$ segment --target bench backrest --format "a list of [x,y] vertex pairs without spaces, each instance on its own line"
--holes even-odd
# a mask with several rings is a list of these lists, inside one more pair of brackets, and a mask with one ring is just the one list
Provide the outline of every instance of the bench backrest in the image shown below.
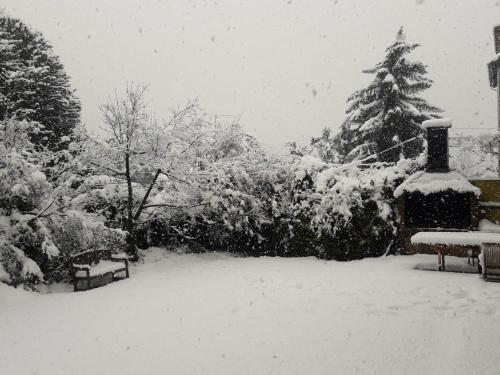
[[482,244],[483,250],[483,255],[484,263],[485,267],[494,268],[500,268],[500,244],[496,243],[484,243]]
[[99,263],[100,260],[109,260],[111,257],[111,250],[102,249],[100,250],[90,250],[79,253],[72,256],[72,260],[74,264],[78,264],[93,265]]

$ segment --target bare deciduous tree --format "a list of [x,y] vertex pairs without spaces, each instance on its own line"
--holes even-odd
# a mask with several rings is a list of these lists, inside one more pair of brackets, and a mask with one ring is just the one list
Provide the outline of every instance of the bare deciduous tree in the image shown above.
[[[93,152],[93,165],[118,178],[123,179],[127,187],[126,210],[124,228],[128,233],[128,252],[132,260],[138,258],[137,243],[136,235],[138,222],[143,211],[148,208],[163,206],[160,204],[148,205],[147,201],[161,173],[170,179],[186,183],[184,179],[176,177],[172,167],[188,164],[188,160],[182,161],[178,156],[182,154],[180,150],[185,142],[186,129],[202,123],[201,117],[198,112],[197,101],[190,101],[184,107],[180,107],[172,111],[170,121],[157,121],[147,108],[145,97],[147,85],[128,83],[126,88],[124,96],[120,97],[116,94],[100,107],[109,136],[105,142],[97,144],[99,151]],[[140,187],[139,180],[143,186],[149,185],[140,199],[137,195],[138,191],[143,191]],[[170,203],[164,205],[170,207]]]

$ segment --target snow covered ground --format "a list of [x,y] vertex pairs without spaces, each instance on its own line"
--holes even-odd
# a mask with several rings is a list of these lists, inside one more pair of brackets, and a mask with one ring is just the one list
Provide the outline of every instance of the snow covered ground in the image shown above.
[[135,375],[152,374],[410,374],[491,374],[498,372],[500,331],[500,283],[485,283],[475,274],[443,273],[415,270],[416,264],[437,263],[433,256],[392,257],[343,263],[322,261],[314,258],[291,259],[275,258],[235,258],[223,254],[181,255],[170,253],[166,258],[158,257],[134,268],[130,279],[87,292],[73,293],[34,294],[12,289],[0,283],[0,373],[12,375],[105,374]]

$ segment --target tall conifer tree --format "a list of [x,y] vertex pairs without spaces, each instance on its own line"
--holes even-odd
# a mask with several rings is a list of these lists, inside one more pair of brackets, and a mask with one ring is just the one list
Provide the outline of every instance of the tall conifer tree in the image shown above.
[[5,16],[0,16],[0,119],[12,118],[20,120],[26,120],[39,124],[40,130],[31,134],[32,142],[38,147],[47,147],[53,150],[61,149],[67,143],[61,142],[61,138],[71,136],[80,119],[80,104],[69,84],[69,79],[58,57],[53,53],[52,48],[39,32],[34,32],[27,26],[19,20]]
[[433,82],[426,77],[427,69],[423,63],[407,60],[407,55],[420,45],[406,43],[402,27],[397,34],[396,41],[386,49],[386,57],[373,68],[363,72],[376,75],[368,87],[355,92],[348,100],[347,118],[342,125],[340,135],[342,152],[346,160],[361,159],[373,154],[377,154],[377,160],[387,162],[395,162],[402,158],[415,158],[422,150],[422,139],[418,138],[410,142],[404,142],[422,134],[421,123],[425,120],[438,116],[440,109],[430,104],[424,99],[418,96],[421,92],[431,87]]

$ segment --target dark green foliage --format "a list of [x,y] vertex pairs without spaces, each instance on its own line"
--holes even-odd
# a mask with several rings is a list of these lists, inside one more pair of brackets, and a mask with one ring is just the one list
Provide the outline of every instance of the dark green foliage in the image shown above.
[[[416,44],[407,44],[402,29],[398,33],[397,41],[387,48],[384,60],[365,72],[374,75],[374,79],[367,88],[355,92],[348,100],[347,117],[341,128],[340,140],[341,140],[340,150],[347,160],[361,159],[373,154],[377,154],[377,160],[384,162],[397,162],[401,157],[408,158],[415,158],[422,150],[422,138],[405,144],[404,142],[422,134],[421,122],[436,116],[442,110],[429,104],[418,95],[432,86],[432,81],[426,78],[427,70],[425,64],[408,60],[407,55],[420,45]],[[393,148],[386,152],[381,152]]]
[[18,255],[19,250],[11,244],[4,242],[0,242],[0,266],[9,276],[8,284],[15,286],[23,284],[30,289],[34,289],[34,285],[38,284],[41,280],[36,274],[27,274],[24,272],[26,265]]
[[71,137],[80,117],[80,104],[69,84],[69,79],[58,57],[53,53],[52,48],[40,33],[33,31],[21,21],[5,16],[1,16],[0,24],[0,119],[12,118],[31,121],[39,124],[39,131],[30,133],[32,141],[38,148],[47,147],[52,150],[57,150],[67,146],[67,142],[60,142],[63,136]]
[[358,208],[353,210],[353,219],[348,225],[339,230],[333,235],[323,230],[320,238],[322,251],[320,256],[327,259],[333,259],[342,261],[360,259],[368,257],[374,257],[382,255],[394,245],[394,228],[391,222],[384,221],[379,216],[376,202],[372,200],[368,200],[362,210]]

